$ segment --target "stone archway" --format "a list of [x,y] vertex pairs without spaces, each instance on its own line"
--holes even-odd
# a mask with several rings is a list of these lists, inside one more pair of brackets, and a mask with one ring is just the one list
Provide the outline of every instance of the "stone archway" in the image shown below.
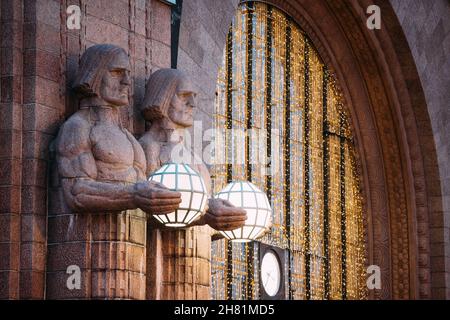
[[359,151],[365,202],[368,250],[367,255],[369,265],[374,264],[380,266],[382,273],[382,290],[370,293],[370,297],[380,299],[413,299],[434,297],[431,288],[431,275],[429,221],[429,202],[430,186],[440,182],[429,179],[437,176],[437,167],[424,167],[424,153],[427,158],[436,158],[430,122],[420,80],[411,54],[400,25],[390,4],[385,1],[376,1],[383,11],[383,24],[381,30],[372,31],[366,28],[365,8],[372,4],[367,1],[317,1],[311,0],[295,1],[265,0],[290,14],[308,34],[325,61],[337,75],[352,116],[357,147]]

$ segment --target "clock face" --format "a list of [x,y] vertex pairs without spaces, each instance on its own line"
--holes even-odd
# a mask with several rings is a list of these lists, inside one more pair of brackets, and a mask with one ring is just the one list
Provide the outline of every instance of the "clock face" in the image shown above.
[[262,284],[266,292],[270,296],[275,296],[278,292],[280,288],[281,280],[281,274],[280,265],[277,258],[274,253],[269,251],[264,256],[262,260],[261,267],[261,278]]

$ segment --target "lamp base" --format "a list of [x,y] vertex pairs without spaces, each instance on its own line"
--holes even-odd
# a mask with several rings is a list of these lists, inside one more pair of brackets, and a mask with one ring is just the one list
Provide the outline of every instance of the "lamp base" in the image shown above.
[[167,227],[180,228],[188,226],[186,225],[188,224],[180,223],[165,223],[164,225]]
[[254,240],[239,238],[235,238],[237,239],[230,239],[230,241],[237,243],[246,243],[254,241]]

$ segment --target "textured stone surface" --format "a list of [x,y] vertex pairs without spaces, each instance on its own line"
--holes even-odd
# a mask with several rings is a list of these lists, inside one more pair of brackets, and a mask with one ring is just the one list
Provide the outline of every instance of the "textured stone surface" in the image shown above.
[[[48,179],[54,182],[54,177],[49,177],[49,168],[55,168],[49,153],[51,142],[55,137],[62,122],[79,109],[70,88],[82,53],[86,48],[99,42],[110,42],[122,45],[130,56],[133,74],[138,79],[132,84],[136,89],[137,102],[142,99],[146,79],[154,67],[153,53],[159,67],[167,67],[170,61],[170,7],[157,0],[147,1],[86,1],[82,7],[82,30],[67,30],[65,26],[66,12],[64,5],[79,4],[79,1],[37,0],[1,1],[0,56],[1,81],[0,88],[0,214],[3,245],[0,250],[2,257],[7,253],[9,259],[4,261],[15,268],[0,268],[0,298],[44,298],[45,240],[51,243],[52,251],[64,248],[64,244],[85,239],[89,236],[91,220],[84,216],[69,217],[70,212],[57,186],[46,189]],[[139,274],[130,275],[129,292],[121,292],[119,296],[127,298],[143,298],[145,294],[140,283],[145,282],[145,274],[140,265],[136,247],[142,252],[145,241],[145,217],[136,214],[123,216],[115,222],[99,217],[111,230],[98,234],[106,240],[124,241],[134,245],[124,247],[122,252],[127,262],[123,268],[139,269]],[[91,294],[100,297],[104,290],[83,285],[81,292],[66,292],[65,281],[67,274],[62,270],[49,273],[48,279],[55,275],[55,282],[48,282],[47,298],[85,297]],[[121,115],[123,125],[133,131],[133,127],[143,131],[145,121],[124,110]],[[64,255],[77,254],[70,247]],[[48,220],[49,235],[47,231],[47,211],[51,214]],[[82,274],[87,280],[92,276],[86,272]],[[152,49],[152,41],[160,43]],[[47,202],[47,190],[51,191]]]
[[198,91],[197,102],[198,110],[195,119],[203,121],[203,131],[212,127],[216,86],[219,68],[222,64],[223,52],[227,33],[239,1],[238,0],[226,1],[219,1],[199,0],[197,1],[187,1],[183,3],[183,8],[180,33],[178,60],[178,68],[194,79],[194,85]]
[[[421,82],[426,98],[429,116],[431,120],[434,140],[436,147],[439,170],[439,177],[434,177],[436,181],[440,179],[441,191],[438,187],[434,192],[437,196],[442,195],[442,199],[432,208],[434,213],[430,220],[434,227],[431,233],[431,244],[435,246],[432,255],[432,265],[439,269],[432,276],[432,289],[440,293],[439,298],[450,298],[450,268],[448,250],[450,243],[450,165],[450,57],[450,22],[449,18],[450,2],[443,0],[428,1],[424,0],[416,1],[408,0],[404,1],[398,0],[390,0],[402,26],[417,67]],[[436,163],[427,163],[428,166],[434,166]]]
[[[68,89],[72,82],[82,51],[99,41],[111,41],[123,45],[130,57],[134,73],[135,105],[143,99],[146,80],[154,69],[170,66],[170,7],[156,0],[112,1],[124,11],[114,14],[112,4],[101,10],[105,1],[88,1],[83,8],[82,30],[65,30],[65,9],[58,0],[1,0],[0,57],[0,225],[2,244],[0,255],[13,269],[0,268],[0,298],[44,298],[44,274],[40,271],[44,262],[37,251],[42,250],[42,238],[46,237],[45,214],[49,210],[49,243],[74,242],[84,237],[89,220],[80,218],[69,234],[70,219],[63,215],[67,210],[60,195],[52,196],[47,204],[43,182],[48,178],[49,146],[60,124],[78,109],[73,96]],[[405,157],[413,160],[409,174],[415,176],[424,167],[426,185],[413,180],[406,182],[415,189],[414,196],[422,205],[407,204],[415,209],[416,220],[408,218],[409,225],[417,222],[418,235],[410,234],[410,253],[417,254],[418,271],[410,275],[420,283],[420,296],[427,297],[427,283],[431,286],[432,297],[450,298],[450,246],[449,231],[450,227],[449,104],[450,71],[449,4],[444,0],[391,0],[409,45],[396,52],[401,59],[408,60],[408,54],[412,53],[414,65],[403,70],[407,92],[424,92],[425,99],[413,94],[407,95],[410,102],[401,104],[405,119],[411,119],[405,105],[428,106],[426,112],[415,110],[412,121],[398,121],[406,124],[405,136],[417,129],[420,138],[409,142],[409,149],[420,148],[419,153],[413,151]],[[205,128],[212,126],[210,114],[214,107],[214,94],[218,68],[221,62],[226,33],[238,1],[184,0],[178,66],[194,79],[199,93],[197,119],[203,119]],[[341,38],[343,27],[328,23],[328,27],[322,24],[321,1],[275,1],[296,18],[311,37],[328,64],[335,66],[350,87],[352,101],[362,109],[372,103],[362,94],[368,90],[376,94],[380,93],[371,80],[360,88],[358,83],[365,83],[355,66],[356,57],[346,52],[348,42],[358,50],[359,56],[369,60],[379,58],[389,60],[389,50],[385,48],[372,55],[357,47],[356,42],[364,43],[353,30]],[[399,291],[398,276],[389,272],[409,274],[407,262],[397,244],[406,245],[402,236],[391,249],[388,231],[382,227],[388,222],[375,214],[372,221],[383,236],[376,238],[392,255],[377,249],[370,254],[388,266],[386,283],[396,285],[395,291],[388,287],[384,296],[407,295],[404,287]],[[387,209],[379,204],[388,202],[379,195],[387,192],[386,183],[396,179],[394,175],[386,174],[390,181],[385,181],[383,171],[366,173],[368,201],[373,210],[386,214]],[[47,298],[66,297],[84,297],[91,294],[99,296],[107,290],[96,284],[87,286],[84,280],[80,291],[63,292],[67,275],[63,270],[50,273],[58,280],[49,285]],[[372,111],[353,114],[361,128],[360,147],[364,139],[381,142],[392,154],[398,148],[385,139],[370,138],[391,131],[389,126],[378,126],[369,120]],[[139,136],[145,131],[144,121],[136,109],[123,115],[123,125]],[[161,297],[182,297],[207,296],[207,286],[178,290],[174,283]],[[384,161],[389,166],[392,160],[383,159],[379,149],[369,146],[361,157],[369,162]],[[143,297],[136,284],[143,275],[133,273],[134,280],[129,283],[130,292],[117,291],[120,296]],[[102,274],[99,281],[107,281],[112,286],[122,287],[120,275]],[[367,0],[348,1],[362,13]],[[335,10],[329,21],[342,21],[341,11]],[[403,231],[396,217],[391,226],[396,233]],[[386,15],[384,22],[388,28],[395,19]],[[18,244],[22,233],[25,237],[23,251]],[[411,288],[410,296],[419,296],[419,289]],[[392,110],[378,109],[379,114],[390,115]],[[371,40],[384,31],[365,35]],[[328,0],[330,5],[339,5],[341,1]],[[394,203],[402,195],[395,190]],[[111,236],[115,240],[116,234],[104,233],[101,237]],[[141,233],[132,242],[142,242]],[[419,75],[419,82],[414,81],[416,69]],[[130,11],[136,15],[137,20],[130,19]],[[68,0],[67,4],[79,4],[74,0]],[[431,256],[427,262],[427,245]],[[90,274],[82,274],[85,279],[91,278]],[[189,266],[183,272],[190,275]],[[392,39],[397,40],[395,34],[389,34]],[[389,66],[396,70],[395,62]],[[396,92],[402,96],[406,90]],[[431,269],[431,282],[427,271]],[[373,99],[374,105],[382,103]],[[23,213],[23,221],[17,217]],[[204,258],[205,252],[197,252]],[[377,69],[384,70],[380,63]],[[404,169],[410,170],[407,162]]]

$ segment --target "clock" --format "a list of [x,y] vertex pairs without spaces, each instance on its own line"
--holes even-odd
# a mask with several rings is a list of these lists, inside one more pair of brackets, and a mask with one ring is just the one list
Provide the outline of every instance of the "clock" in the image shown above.
[[260,269],[259,280],[261,298],[267,300],[272,300],[285,299],[285,272],[284,268],[285,254],[285,250],[275,247],[260,243],[259,258]]

